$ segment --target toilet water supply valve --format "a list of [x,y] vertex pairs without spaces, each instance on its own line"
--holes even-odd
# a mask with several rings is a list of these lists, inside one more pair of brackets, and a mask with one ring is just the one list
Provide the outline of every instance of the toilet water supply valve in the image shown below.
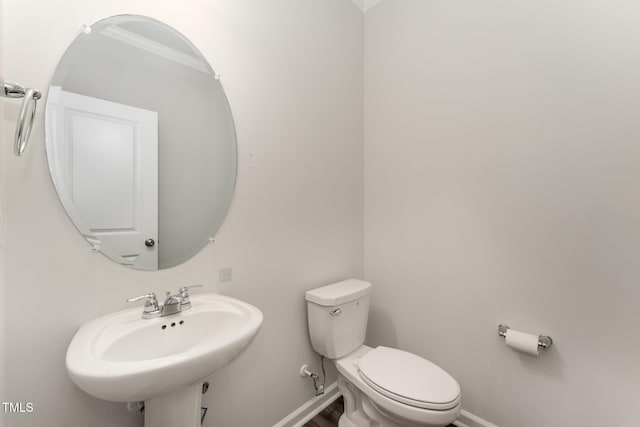
[[325,374],[323,360],[325,358],[321,357],[322,364],[322,368],[323,376],[322,383],[321,383],[318,375],[310,371],[307,364],[305,364],[301,367],[299,372],[302,377],[310,377],[312,380],[315,392],[315,396],[320,396],[324,394],[325,378]]

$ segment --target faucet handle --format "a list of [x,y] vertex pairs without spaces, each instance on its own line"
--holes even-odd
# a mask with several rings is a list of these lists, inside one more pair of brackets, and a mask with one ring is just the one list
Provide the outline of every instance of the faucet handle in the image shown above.
[[150,300],[156,300],[157,302],[157,298],[155,293],[152,292],[147,294],[138,296],[136,297],[129,298],[125,301],[130,302],[136,302],[145,299],[149,300],[147,302]]
[[154,316],[160,313],[157,297],[155,293],[152,292],[147,294],[134,297],[127,299],[127,302],[136,302],[144,299],[145,303],[142,316],[144,318],[149,318]]
[[201,288],[203,287],[202,283],[197,285],[188,286],[184,286],[179,289],[179,293],[182,298],[182,309],[184,310],[190,308],[191,308],[191,304],[189,296],[189,289],[196,288]]
[[182,294],[187,293],[188,296],[188,290],[194,288],[201,288],[204,286],[201,284],[197,284],[199,285],[184,286],[179,289],[179,293]]

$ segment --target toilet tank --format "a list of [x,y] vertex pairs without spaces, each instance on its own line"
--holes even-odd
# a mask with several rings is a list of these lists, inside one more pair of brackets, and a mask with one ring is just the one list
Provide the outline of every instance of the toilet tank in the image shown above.
[[305,297],[307,303],[309,331],[313,349],[322,355],[331,359],[338,359],[352,352],[361,346],[364,342],[366,331],[372,286],[370,282],[354,279],[350,279],[307,291]]

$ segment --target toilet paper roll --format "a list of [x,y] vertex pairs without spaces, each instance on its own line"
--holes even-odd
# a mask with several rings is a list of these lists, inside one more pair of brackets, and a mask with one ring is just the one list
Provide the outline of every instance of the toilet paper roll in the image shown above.
[[539,353],[539,349],[538,344],[539,338],[538,336],[510,329],[508,329],[506,333],[506,345],[514,350],[522,352],[537,357]]

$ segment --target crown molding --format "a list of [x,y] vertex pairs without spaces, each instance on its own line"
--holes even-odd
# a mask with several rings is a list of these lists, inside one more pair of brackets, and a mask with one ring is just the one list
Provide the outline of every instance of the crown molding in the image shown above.
[[378,4],[381,0],[351,0],[365,13],[371,8]]

